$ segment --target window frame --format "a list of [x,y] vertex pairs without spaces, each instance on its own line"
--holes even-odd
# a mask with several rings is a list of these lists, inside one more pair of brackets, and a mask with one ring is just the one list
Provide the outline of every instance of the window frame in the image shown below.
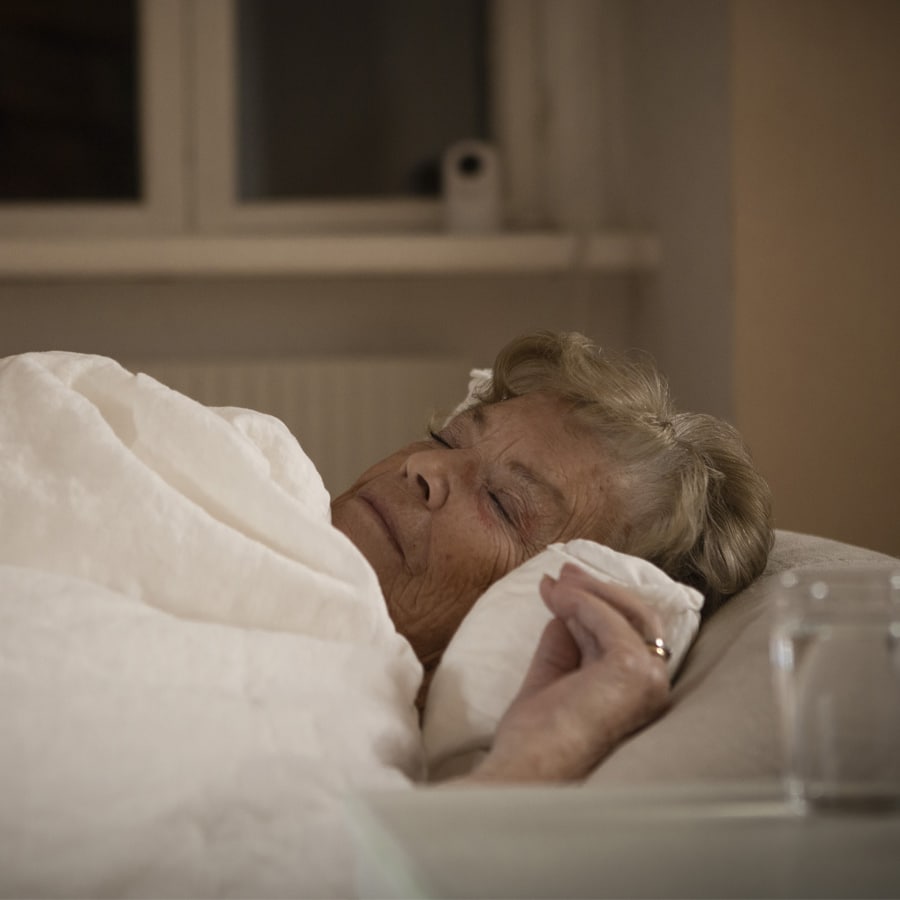
[[185,120],[185,9],[182,0],[137,0],[140,129],[139,154],[141,197],[134,201],[85,201],[0,204],[0,234],[10,236],[66,234],[172,234],[184,230],[186,217]]
[[[489,95],[488,114],[500,158],[503,181],[503,222],[509,231],[575,231],[585,236],[599,227],[620,227],[627,216],[624,194],[626,183],[624,137],[624,5],[618,0],[488,0]],[[442,230],[441,199],[375,198],[320,200],[238,200],[235,86],[235,0],[192,0],[191,57],[196,63],[194,82],[195,224],[201,233],[428,233]]]

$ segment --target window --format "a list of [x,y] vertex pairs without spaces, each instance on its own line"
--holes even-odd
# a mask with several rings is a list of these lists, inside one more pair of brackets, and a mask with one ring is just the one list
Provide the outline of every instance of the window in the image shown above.
[[331,0],[327,3],[298,3],[287,0],[239,0],[236,12],[236,102],[239,199],[243,202],[283,199],[412,196],[436,197],[440,191],[440,155],[445,148],[461,138],[488,138],[486,8],[486,0]]
[[197,113],[194,132],[198,163],[198,222],[205,231],[280,229],[315,231],[433,229],[439,225],[440,159],[444,149],[460,139],[492,137],[489,109],[490,0],[334,0],[327,3],[299,3],[283,0],[198,0],[194,8],[197,60]]
[[0,201],[17,202],[137,200],[141,187],[138,169],[139,131],[137,19],[135,4],[113,0],[97,0],[87,5],[46,0],[8,0],[0,6]]
[[616,79],[619,5],[582,0],[357,0],[91,0],[8,0],[3,7],[0,104],[4,168],[11,173],[0,190],[0,233],[17,236],[58,234],[181,235],[436,232],[441,228],[439,162],[442,151],[455,140],[482,136],[498,144],[503,174],[507,225],[515,229],[580,229],[609,222],[596,214],[595,201],[606,203],[604,187],[621,183],[615,164],[621,120]]
[[17,0],[3,5],[0,117],[4,163],[16,172],[0,193],[0,233],[10,235],[61,233],[171,233],[184,227],[184,11],[181,0],[101,0],[87,4],[71,0]]

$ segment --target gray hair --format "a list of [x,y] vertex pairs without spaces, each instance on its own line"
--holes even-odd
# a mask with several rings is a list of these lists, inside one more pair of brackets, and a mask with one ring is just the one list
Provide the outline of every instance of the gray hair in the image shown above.
[[711,612],[726,598],[741,590],[763,571],[773,540],[770,491],[766,482],[756,470],[747,447],[734,427],[714,416],[675,411],[666,381],[647,359],[603,352],[581,334],[538,332],[511,341],[496,357],[491,378],[474,395],[479,404],[490,404],[537,391],[553,393],[567,402],[576,421],[591,431],[613,471],[612,488],[603,498],[604,534],[600,539],[612,548],[648,559],[677,580],[696,586],[706,595],[705,614]]

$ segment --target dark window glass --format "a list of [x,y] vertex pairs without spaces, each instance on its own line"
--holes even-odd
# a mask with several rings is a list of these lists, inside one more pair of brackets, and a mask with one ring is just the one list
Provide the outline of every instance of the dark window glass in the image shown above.
[[486,103],[486,33],[484,0],[329,0],[325,2],[297,2],[293,0],[242,0],[238,14],[239,182],[242,199],[305,198],[402,195],[436,195],[439,190],[439,159],[445,147],[462,138],[489,138]]
[[136,4],[127,0],[0,0],[0,200],[19,202],[136,200],[140,195]]

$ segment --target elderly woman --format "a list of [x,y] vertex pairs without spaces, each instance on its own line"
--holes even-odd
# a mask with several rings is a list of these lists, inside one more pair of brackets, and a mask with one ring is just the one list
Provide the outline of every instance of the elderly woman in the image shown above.
[[[581,335],[537,333],[512,342],[497,356],[491,381],[475,398],[475,403],[423,440],[406,447],[371,468],[332,505],[332,523],[352,539],[376,571],[393,620],[412,645],[428,673],[434,669],[448,640],[478,596],[493,582],[551,543],[585,537],[653,562],[672,577],[695,586],[706,595],[706,614],[762,573],[772,541],[769,492],[735,429],[711,416],[673,411],[665,382],[650,366],[603,353]],[[655,617],[628,591],[604,584],[572,568],[564,569],[558,581],[545,580],[542,597],[557,617],[547,629],[520,695],[502,723],[492,751],[475,778],[556,779],[582,776],[623,737],[660,713],[667,703],[668,683]]]

